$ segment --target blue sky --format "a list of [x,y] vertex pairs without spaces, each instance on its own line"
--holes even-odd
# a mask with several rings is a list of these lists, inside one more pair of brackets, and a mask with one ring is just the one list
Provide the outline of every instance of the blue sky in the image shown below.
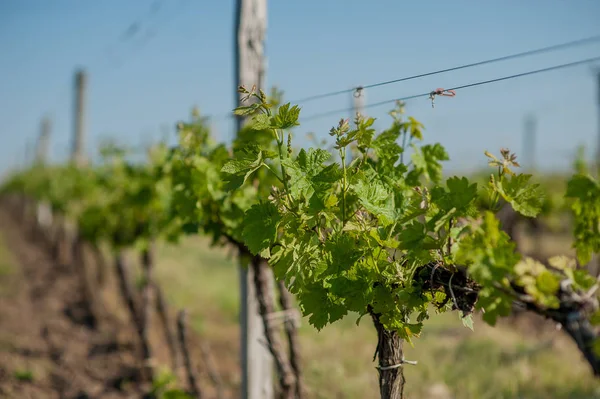
[[[89,75],[87,123],[87,148],[91,153],[101,137],[114,136],[124,143],[136,145],[157,139],[178,120],[186,118],[194,104],[205,114],[214,115],[215,136],[224,141],[232,138],[232,120],[222,117],[234,106],[233,56],[234,0],[164,0],[152,13],[154,0],[1,0],[0,11],[0,171],[22,161],[26,141],[36,138],[41,116],[50,115],[53,121],[51,159],[61,161],[68,155],[72,124],[71,119],[73,74],[77,66],[85,66]],[[267,40],[267,83],[283,89],[288,100],[464,64],[599,34],[600,1],[516,0],[395,1],[321,0],[287,1],[269,1]],[[530,112],[537,116],[536,164],[542,169],[568,169],[576,146],[585,143],[590,157],[596,149],[598,125],[598,83],[591,66],[581,66],[458,91],[456,97],[438,99],[434,110],[426,97],[407,102],[407,112],[426,124],[426,141],[439,141],[449,149],[452,170],[465,170],[485,165],[483,150],[497,151],[502,145],[521,154],[524,117]],[[450,87],[583,59],[600,56],[600,41],[586,46],[428,77],[367,90],[366,103],[424,93],[439,87]],[[351,105],[350,94],[304,104],[301,114],[305,116]],[[337,116],[304,123],[297,133],[301,145],[303,133],[311,131],[324,138]],[[368,110],[368,114],[378,118],[377,127],[387,126],[386,106]],[[134,22],[139,22],[139,32],[126,40],[122,36]]]

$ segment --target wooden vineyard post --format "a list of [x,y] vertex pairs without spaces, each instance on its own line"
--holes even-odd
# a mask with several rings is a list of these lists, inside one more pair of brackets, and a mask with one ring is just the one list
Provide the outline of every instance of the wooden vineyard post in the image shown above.
[[[245,399],[273,399],[273,363],[271,355],[266,345],[265,333],[259,312],[254,283],[254,270],[240,263],[240,292],[241,366],[242,381],[241,386],[241,397]],[[264,51],[264,43],[266,31],[266,24],[267,4],[266,0],[237,0],[236,6],[235,37],[235,56],[236,70],[235,75],[236,87],[236,103],[241,106],[241,94],[237,92],[239,86],[250,87],[254,86],[258,89],[264,89],[265,62]],[[236,122],[237,133],[245,123],[245,118],[237,115]]]
[[85,125],[85,103],[87,84],[87,75],[84,70],[77,70],[75,77],[75,92],[74,115],[74,134],[72,143],[71,160],[78,166],[82,166],[85,162]]
[[365,89],[361,87],[363,86],[359,86],[355,88],[352,94],[353,96],[353,102],[352,104],[353,112],[351,120],[355,118],[357,114],[364,116],[365,98]]
[[51,128],[51,120],[47,117],[43,117],[41,124],[40,133],[36,145],[36,164],[46,164],[48,157],[49,147],[50,141],[49,143]]
[[[37,165],[44,165],[47,163],[50,141],[51,122],[49,117],[45,117],[42,119],[40,133],[36,145],[36,157],[35,161]],[[50,244],[49,234],[52,224],[52,213],[49,204],[44,202],[40,202],[36,204],[36,215],[37,219],[36,221],[39,234],[45,245]]]

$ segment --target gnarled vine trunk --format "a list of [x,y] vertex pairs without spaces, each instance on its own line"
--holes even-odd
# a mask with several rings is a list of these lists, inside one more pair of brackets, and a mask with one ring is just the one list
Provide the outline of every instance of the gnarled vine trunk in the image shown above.
[[105,257],[97,243],[91,243],[90,247],[94,260],[96,268],[96,280],[99,287],[103,287],[106,285],[107,275],[107,266]]
[[173,370],[179,369],[181,363],[177,346],[176,336],[171,326],[168,307],[161,289],[159,285],[153,282],[156,302],[156,309],[163,325],[165,335],[171,356]]
[[579,349],[591,367],[593,372],[596,377],[600,377],[600,358],[594,348],[594,346],[597,341],[599,335],[597,329],[594,328],[589,321],[584,319],[585,320],[573,320],[567,321],[563,324],[565,331],[576,343]]
[[136,326],[139,322],[139,317],[136,303],[133,289],[131,285],[128,265],[127,265],[124,253],[120,249],[115,256],[115,267],[121,295],[129,311],[131,318]]
[[75,236],[72,242],[71,253],[71,258],[75,272],[78,276],[81,287],[81,291],[82,295],[81,302],[82,307],[85,313],[85,323],[91,328],[96,328],[99,320],[98,299],[96,296],[96,291],[89,280],[88,265],[85,255],[85,242],[79,233],[75,233]]
[[56,225],[54,237],[54,242],[52,252],[53,259],[62,266],[67,263],[65,253],[65,249],[68,244],[68,237],[65,224],[65,221],[62,215],[61,215],[56,218]]
[[144,362],[144,367],[145,377],[153,377],[145,373],[149,371],[146,367],[151,356],[150,344],[148,338],[148,336],[144,330],[145,322],[145,318],[143,314],[144,309],[140,309],[135,297],[134,290],[131,284],[128,266],[123,252],[120,249],[115,256],[115,264],[120,291],[124,301],[128,309],[133,323],[140,340],[142,359]]
[[138,330],[142,346],[142,356],[144,364],[144,376],[150,380],[154,380],[154,370],[152,362],[152,354],[149,335],[150,333],[150,323],[152,307],[153,270],[154,262],[153,244],[149,244],[148,248],[142,251],[141,261],[142,265],[144,284],[142,290],[142,308],[139,317],[139,321]]
[[[288,342],[290,357],[290,361],[296,380],[296,398],[301,399],[304,395],[305,388],[304,387],[302,378],[301,367],[300,347],[296,322],[287,315],[284,323]],[[280,304],[284,312],[291,312],[294,308],[292,297],[290,293],[285,286],[284,281],[280,280],[276,283],[278,284]]]
[[185,310],[181,310],[178,314],[177,319],[177,328],[179,341],[186,373],[186,377],[189,385],[189,393],[193,398],[198,399],[202,397],[198,376],[192,364],[187,335],[187,314]]
[[395,331],[386,330],[379,320],[379,315],[371,311],[370,313],[372,317],[378,338],[378,342],[375,355],[378,359],[379,385],[381,399],[404,399],[404,388],[405,380],[403,370],[403,350],[402,346],[403,342]]

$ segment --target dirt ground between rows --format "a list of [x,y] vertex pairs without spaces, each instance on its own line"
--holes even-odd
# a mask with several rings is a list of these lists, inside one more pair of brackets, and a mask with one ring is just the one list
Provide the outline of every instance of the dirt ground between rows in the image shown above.
[[[112,280],[102,292],[101,313],[97,327],[93,328],[88,325],[81,303],[82,298],[80,282],[70,266],[55,264],[44,247],[32,241],[12,216],[0,208],[0,234],[7,251],[3,255],[3,262],[12,266],[11,273],[0,274],[0,397],[10,399],[81,398],[144,398],[152,387],[140,380],[137,337],[128,319],[128,315]],[[214,389],[200,363],[199,336],[191,334],[192,359],[197,360],[195,366],[199,372],[205,398],[214,396]],[[163,338],[156,327],[152,337],[153,349],[157,364],[168,365],[171,359]],[[238,376],[226,374],[222,376],[227,398],[235,394]],[[217,359],[218,371],[234,370],[236,359]],[[179,381],[184,381],[183,370],[178,370]],[[213,350],[218,352],[219,344]]]

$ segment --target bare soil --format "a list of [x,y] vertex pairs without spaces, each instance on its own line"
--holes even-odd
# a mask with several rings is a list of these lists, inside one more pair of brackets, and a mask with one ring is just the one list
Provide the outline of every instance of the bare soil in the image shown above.
[[4,288],[0,297],[0,396],[4,398],[141,398],[149,387],[140,381],[136,358],[136,347],[131,329],[119,319],[105,314],[93,329],[81,305],[81,288],[74,272],[67,266],[54,264],[44,249],[27,239],[26,234],[10,215],[0,211],[0,228],[5,244],[13,255],[14,269],[12,274],[0,277],[0,283]]

